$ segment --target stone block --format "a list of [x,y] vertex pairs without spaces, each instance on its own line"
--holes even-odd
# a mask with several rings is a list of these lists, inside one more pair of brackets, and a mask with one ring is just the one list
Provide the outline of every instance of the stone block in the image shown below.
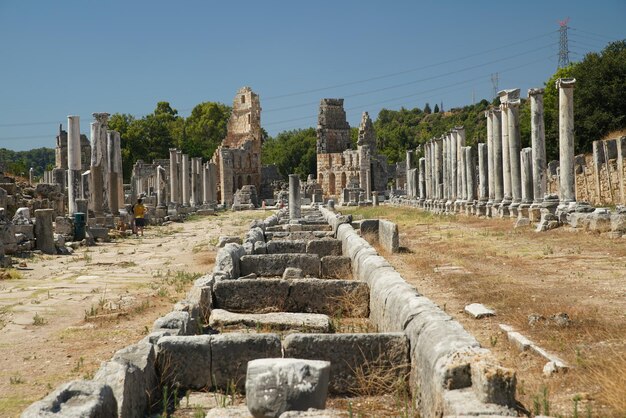
[[220,309],[215,309],[210,316],[209,324],[212,328],[229,329],[268,329],[271,331],[281,331],[304,332],[326,333],[331,332],[331,323],[330,318],[326,315],[321,314],[280,312],[255,314],[245,313],[235,313]]
[[504,368],[487,361],[477,361],[471,363],[471,378],[472,388],[478,399],[481,402],[507,406],[513,408],[516,404],[515,398],[516,388],[516,376],[514,371],[510,369]]
[[217,254],[214,269],[215,272],[224,271],[229,279],[237,279],[240,275],[240,260],[245,254],[244,248],[240,245],[233,243],[229,243],[219,250]]
[[283,344],[285,357],[329,361],[331,365],[330,376],[330,392],[336,394],[344,394],[351,393],[359,388],[356,373],[380,373],[380,370],[386,370],[390,379],[394,381],[405,376],[409,367],[409,348],[407,339],[403,333],[380,333],[376,334],[291,334],[286,337]]
[[379,225],[379,219],[365,219],[360,221],[359,229],[362,237],[371,237],[376,240],[378,239]]
[[16,225],[14,227],[15,234],[23,234],[25,239],[28,240],[34,240],[34,225],[30,224]]
[[56,254],[56,250],[53,233],[53,219],[54,209],[37,209],[35,212],[36,223],[35,224],[35,228],[36,248],[47,254]]
[[245,237],[244,242],[248,242],[255,243],[260,241],[261,242],[265,242],[265,238],[263,230],[259,227],[254,227],[247,232]]
[[443,415],[447,417],[484,416],[494,417],[517,416],[515,411],[504,406],[481,402],[470,389],[461,389],[459,390],[446,390],[444,395],[443,408]]
[[279,336],[275,334],[226,333],[212,336],[210,343],[211,347],[211,367],[212,387],[225,390],[234,386],[240,391],[244,390],[246,382],[246,374],[248,362],[257,359],[272,357],[278,357],[282,355],[281,342]]
[[321,258],[328,256],[342,256],[342,246],[340,241],[335,239],[329,238],[325,239],[313,240],[309,241],[306,245],[306,253],[311,254],[317,254]]
[[223,248],[226,244],[233,243],[241,245],[243,242],[241,238],[236,236],[220,236],[218,239],[217,245],[215,245],[219,248]]
[[307,242],[303,240],[270,240],[267,244],[267,253],[270,254],[298,253],[306,253]]
[[398,227],[395,223],[385,220],[379,220],[379,226],[378,237],[379,243],[385,251],[390,253],[394,253],[398,252],[399,248],[399,236]]
[[266,255],[246,255],[241,258],[240,266],[241,268],[241,275],[246,275],[251,273],[255,273],[260,276],[265,276],[269,277],[282,275],[286,267],[294,267],[302,269],[304,275],[315,277],[319,277],[320,267],[320,259],[317,255],[309,254],[268,254]]
[[494,316],[495,314],[494,310],[489,309],[483,305],[478,303],[473,303],[468,305],[464,307],[465,312],[470,315],[476,319],[480,319],[485,317]]
[[590,214],[590,219],[588,228],[592,231],[601,232],[607,232],[611,231],[611,217],[610,213],[606,212],[599,212],[597,208],[596,211]]
[[321,258],[321,273],[320,278],[325,279],[339,279],[352,280],[352,269],[350,257],[329,255]]
[[67,236],[74,236],[74,223],[70,218],[58,216],[55,220],[55,227],[54,231],[59,234]]
[[369,313],[369,289],[366,283],[355,281],[343,280],[299,279],[291,281],[289,295],[287,303],[287,311],[295,312],[321,313],[331,315],[340,315],[344,317],[367,317]]
[[249,410],[254,417],[280,417],[283,412],[290,411],[305,411],[310,408],[324,409],[328,392],[331,365],[326,361],[274,358],[269,358],[251,361],[248,365],[246,380],[246,402]]
[[94,380],[109,385],[112,389],[117,402],[118,416],[123,417],[143,417],[148,413],[151,406],[160,394],[158,392],[158,384],[155,366],[156,357],[153,345],[145,342],[131,345],[115,353],[112,360],[104,363],[95,375]]
[[89,227],[89,231],[93,238],[104,242],[108,242],[110,239],[108,234],[109,230],[107,227],[101,227],[91,226],[93,227]]
[[190,327],[190,315],[188,312],[180,311],[172,311],[164,316],[159,318],[154,322],[153,326],[153,330],[162,329],[171,329],[178,330],[180,335],[184,335],[193,334],[193,330]]
[[334,409],[326,409],[322,410],[310,408],[306,411],[288,411],[281,414],[279,418],[341,418],[346,416],[345,412]]
[[198,336],[165,336],[160,338],[157,343],[157,368],[162,382],[170,387],[178,386],[183,390],[190,389],[203,390],[211,386],[212,379],[211,372],[211,335],[200,335]]
[[289,293],[289,282],[281,279],[240,279],[238,280],[217,282],[214,286],[215,308],[223,309],[234,312],[253,312],[284,311]]
[[239,405],[235,406],[218,407],[211,408],[203,418],[254,418],[250,413],[246,405]]
[[302,279],[304,276],[301,269],[293,267],[289,267],[285,269],[282,278],[284,280]]
[[22,418],[35,418],[59,416],[68,417],[90,417],[113,418],[118,416],[117,404],[111,387],[101,382],[81,380],[76,380],[71,382],[63,384],[54,391],[41,400],[32,404],[21,415]]

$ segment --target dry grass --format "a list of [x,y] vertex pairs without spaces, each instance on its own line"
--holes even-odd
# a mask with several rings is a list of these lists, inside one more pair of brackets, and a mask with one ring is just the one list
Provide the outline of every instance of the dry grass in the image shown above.
[[[484,346],[492,349],[505,365],[517,370],[521,388],[517,398],[532,412],[535,400],[542,398],[545,386],[553,413],[568,416],[574,415],[573,405],[577,402],[578,414],[583,417],[589,409],[593,416],[624,416],[625,383],[623,375],[626,346],[623,341],[626,334],[626,305],[622,295],[626,293],[626,247],[601,235],[569,231],[564,228],[540,235],[529,229],[513,229],[513,221],[509,219],[482,220],[475,217],[453,217],[432,215],[415,209],[385,207],[373,213],[371,208],[359,208],[351,211],[354,217],[383,217],[399,224],[401,244],[411,250],[412,254],[395,254],[386,256],[399,272],[424,295],[432,299],[469,329]],[[497,327],[498,323],[506,323],[514,326],[529,338],[574,366],[568,374],[545,378],[541,373],[546,361],[533,354],[519,352],[508,344]],[[496,309],[497,318],[478,321],[472,320],[462,313],[463,307],[471,302],[480,302]],[[534,313],[547,317],[562,312],[568,313],[571,323],[561,328],[549,320],[533,327],[528,325],[528,315]],[[458,270],[434,270],[443,266],[458,266]]]

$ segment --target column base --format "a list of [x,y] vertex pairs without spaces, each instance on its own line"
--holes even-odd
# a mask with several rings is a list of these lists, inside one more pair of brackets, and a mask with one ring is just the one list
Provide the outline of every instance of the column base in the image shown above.
[[498,211],[498,216],[501,218],[510,217],[510,209],[511,201],[509,200],[503,200],[499,206]]
[[528,212],[529,212],[528,216],[531,222],[535,223],[540,221],[541,215],[541,211],[540,213],[541,206],[540,202],[535,202],[530,205]]
[[485,201],[478,201],[475,207],[475,215],[479,217],[483,216],[487,216],[488,211],[487,208],[488,203]]

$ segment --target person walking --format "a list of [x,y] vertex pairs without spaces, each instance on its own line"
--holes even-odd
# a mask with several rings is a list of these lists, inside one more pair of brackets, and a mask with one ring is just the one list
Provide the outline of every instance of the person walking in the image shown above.
[[141,236],[145,235],[143,234],[145,223],[145,217],[146,209],[142,202],[142,198],[138,198],[137,203],[133,207],[133,213],[135,221],[135,234],[138,234],[140,232]]

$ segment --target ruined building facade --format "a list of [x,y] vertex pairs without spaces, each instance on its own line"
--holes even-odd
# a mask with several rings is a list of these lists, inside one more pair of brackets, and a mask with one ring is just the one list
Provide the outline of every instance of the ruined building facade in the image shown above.
[[217,192],[221,203],[229,205],[233,203],[234,193],[245,185],[254,185],[258,192],[261,188],[261,150],[262,142],[261,119],[261,110],[259,96],[248,87],[243,87],[237,93],[234,100],[232,113],[228,123],[227,135],[212,157],[212,161],[217,165]]
[[[60,125],[58,135],[56,136],[55,159],[55,168],[67,170],[68,168],[68,132],[62,129],[62,125]],[[91,145],[86,135],[82,134],[80,136],[80,150],[81,170],[84,171],[89,170],[91,159]]]
[[350,127],[346,120],[346,114],[343,108],[343,99],[322,99],[319,111],[317,133],[317,181],[322,187],[325,198],[335,198],[341,195],[343,189],[362,189],[369,197],[369,192],[374,191],[385,192],[388,176],[386,159],[378,154],[376,144],[376,139],[371,119],[367,112],[363,113],[356,150],[351,149]]

